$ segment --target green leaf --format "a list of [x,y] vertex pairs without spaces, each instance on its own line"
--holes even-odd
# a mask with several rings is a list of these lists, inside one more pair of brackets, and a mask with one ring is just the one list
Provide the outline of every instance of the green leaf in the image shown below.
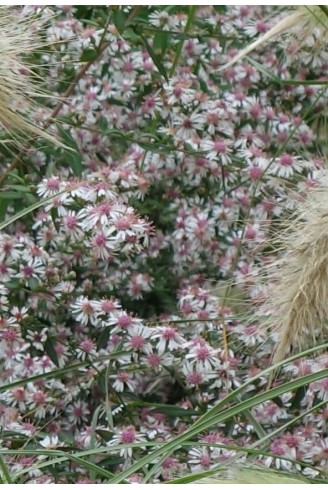
[[60,138],[69,149],[62,149],[62,156],[64,163],[70,167],[75,175],[81,175],[83,170],[82,160],[82,156],[80,150],[75,141],[68,130],[64,130],[61,126],[58,127]]
[[188,417],[200,415],[198,411],[190,409],[185,409],[181,407],[177,406],[158,403],[152,403],[140,401],[134,401],[129,404],[129,408],[138,406],[143,407],[151,407],[150,413],[161,413],[165,414],[170,417]]
[[[170,71],[171,78],[174,74],[180,58],[182,51],[184,43],[184,39],[181,39],[176,49],[175,57],[173,61],[172,67]],[[193,23],[196,12],[196,11],[198,7],[194,5],[195,6],[189,6],[189,10],[187,22],[183,33],[187,33],[191,27]]]
[[140,44],[140,40],[139,36],[132,27],[127,27],[125,30],[124,34],[124,38],[131,42],[131,43],[135,43],[136,45]]
[[5,483],[12,484],[13,482],[12,478],[11,477],[9,469],[6,464],[4,459],[1,454],[0,457],[0,467],[3,473],[4,478],[6,479]]
[[62,116],[57,116],[57,119],[56,117],[57,122],[63,123],[71,125],[75,124],[74,123],[73,119],[71,115],[64,115]]
[[[307,415],[319,409],[327,404],[327,400],[325,400],[313,406],[308,410],[306,412],[302,411],[301,414],[296,417],[294,417],[283,425],[274,430],[270,432],[260,439],[251,445],[250,448],[255,448],[262,445],[262,450],[263,452],[263,444],[277,436],[279,433],[284,432],[289,429],[291,425],[293,425],[302,420],[304,420]],[[265,444],[264,446],[265,448],[267,444]]]
[[[96,429],[98,421],[99,413],[103,406],[99,405],[94,412],[92,419],[91,430],[92,430],[91,435],[90,445],[90,449],[94,449],[96,446],[96,434],[97,436]],[[96,475],[94,471],[90,471],[90,477],[91,481],[96,479]],[[95,455],[91,455],[89,460],[93,463],[97,462],[96,461]]]
[[163,56],[165,52],[166,52],[170,38],[171,37],[168,33],[164,32],[159,32],[155,34],[153,41],[153,48],[156,52],[156,50],[161,50]]
[[164,78],[168,83],[168,76],[165,68],[159,56],[155,53],[153,49],[149,44],[147,40],[143,35],[137,28],[136,25],[134,28],[135,32],[139,35],[142,40],[144,45],[153,61],[157,68],[159,72]]
[[21,199],[22,197],[21,193],[20,193],[13,191],[3,191],[1,192],[0,193],[0,199],[6,200]]
[[98,120],[97,125],[103,133],[107,131],[108,131],[108,119],[105,117],[103,116]]
[[57,208],[52,208],[50,211],[50,213],[52,220],[54,226],[57,232],[58,233],[60,229],[60,225],[58,221],[58,212]]
[[111,327],[105,327],[102,331],[97,340],[97,349],[99,350],[106,346],[110,335],[110,333]]
[[74,440],[74,435],[70,432],[66,431],[62,431],[59,433],[59,437],[61,441],[63,441],[68,445],[74,445],[75,439]]
[[[30,382],[32,383],[40,379],[52,379],[60,377],[66,374],[74,372],[74,371],[88,366],[92,366],[96,359],[84,361],[68,366],[40,374],[32,376],[8,383],[0,386],[0,393],[14,388],[19,386],[23,386]],[[107,360],[119,358],[123,355],[127,355],[125,351],[119,351],[105,356],[101,356],[96,360]]]
[[83,168],[82,162],[82,158],[80,153],[67,153],[67,162],[72,170],[74,174],[79,176],[82,174]]
[[192,474],[181,477],[176,478],[176,479],[164,482],[164,484],[186,484],[190,483],[197,482],[201,479],[212,475],[218,475],[220,471],[220,470],[216,468],[217,469],[209,470],[205,471],[201,473],[192,473]]
[[98,55],[97,51],[96,50],[91,48],[86,48],[88,49],[83,50],[83,52],[80,59],[81,62],[88,62],[94,60]]
[[32,291],[37,291],[39,289],[40,285],[40,283],[38,279],[34,277],[32,277],[28,279],[28,286],[31,290]]
[[[201,417],[187,430],[182,434],[150,453],[110,480],[111,484],[121,483],[120,482],[149,464],[156,458],[167,457],[180,447],[183,442],[187,441],[196,436],[201,432],[208,430],[230,419],[259,404],[290,391],[295,390],[300,387],[328,376],[328,369],[302,377],[267,391],[235,405],[225,410],[222,409],[226,404],[234,400],[237,395],[261,376],[266,374],[289,362],[305,355],[303,352],[268,368],[252,378],[217,403],[214,407]],[[308,353],[323,349],[323,345],[305,351]],[[152,469],[147,475],[147,479],[152,475]],[[328,344],[324,344],[326,348]]]
[[115,26],[120,34],[122,35],[125,29],[125,15],[123,11],[121,9],[117,8],[118,9],[115,9],[112,15],[112,19]]
[[29,193],[31,192],[31,188],[25,185],[15,184],[8,184],[7,186],[6,184],[6,189],[11,190],[13,190],[24,193]]
[[101,429],[97,429],[96,432],[105,442],[107,442],[111,440],[115,434],[116,433],[107,430]]
[[25,193],[27,194],[24,194],[24,199],[27,205],[31,205],[38,201],[38,198],[34,195],[29,193]]
[[45,351],[54,364],[58,367],[59,367],[59,363],[58,358],[56,351],[54,347],[54,339],[48,338],[47,339],[44,345],[44,347]]
[[1,200],[0,198],[0,224],[4,219],[6,215],[7,211],[7,210],[9,203],[7,200]]

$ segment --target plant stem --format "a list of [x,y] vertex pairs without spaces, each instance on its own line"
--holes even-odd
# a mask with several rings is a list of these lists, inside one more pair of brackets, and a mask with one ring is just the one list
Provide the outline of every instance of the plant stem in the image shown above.
[[[184,43],[184,39],[182,39],[178,44],[176,53],[171,70],[170,71],[169,75],[171,78],[174,74],[176,68],[179,61]],[[184,30],[184,34],[186,34],[189,30],[192,24],[197,8],[197,6],[190,6],[189,14],[188,17],[186,25]]]

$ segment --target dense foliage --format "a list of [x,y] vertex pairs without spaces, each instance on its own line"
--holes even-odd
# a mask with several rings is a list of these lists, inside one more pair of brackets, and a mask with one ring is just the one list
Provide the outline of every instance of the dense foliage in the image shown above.
[[326,430],[328,387],[326,354],[294,360],[276,373],[268,393],[269,365],[278,334],[262,328],[260,306],[266,291],[257,278],[276,253],[270,242],[301,196],[319,181],[325,165],[327,88],[324,79],[328,69],[326,19],[315,25],[301,44],[298,26],[261,47],[225,70],[221,68],[241,49],[289,14],[285,7],[245,6],[24,7],[25,18],[37,14],[44,20],[45,48],[27,56],[37,82],[51,95],[31,117],[66,146],[60,146],[45,138],[19,140],[19,150],[7,140],[7,129],[2,132],[1,154],[0,231],[0,408],[2,481],[39,483],[139,482],[160,482],[202,471],[221,469],[233,458],[322,479],[327,471],[328,437]]

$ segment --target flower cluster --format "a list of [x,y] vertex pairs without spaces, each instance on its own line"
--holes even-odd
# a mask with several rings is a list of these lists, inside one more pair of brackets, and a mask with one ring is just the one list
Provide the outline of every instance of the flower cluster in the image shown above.
[[[80,462],[62,460],[56,474],[46,466],[38,467],[44,455],[7,454],[5,460],[15,478],[30,483],[58,483],[57,474],[68,474],[66,483],[100,483],[106,471],[118,474],[148,454],[151,449],[185,432],[198,418],[244,382],[249,382],[244,399],[263,392],[269,376],[256,376],[269,364],[276,333],[261,329],[261,314],[249,319],[252,308],[262,302],[265,292],[256,279],[259,270],[273,259],[270,239],[281,219],[289,215],[302,195],[316,183],[324,164],[315,136],[321,126],[328,97],[322,86],[311,82],[326,76],[327,58],[321,51],[311,57],[305,40],[294,58],[292,43],[287,35],[272,41],[274,49],[263,44],[248,58],[224,69],[240,46],[267,32],[285,14],[280,8],[269,6],[152,7],[24,7],[26,17],[36,12],[45,21],[47,41],[55,43],[36,57],[36,69],[55,98],[33,114],[36,123],[50,127],[65,144],[56,148],[48,141],[35,142],[35,149],[25,151],[24,160],[13,165],[4,147],[0,167],[5,176],[3,202],[0,194],[0,215],[8,220],[31,204],[34,211],[11,223],[0,234],[0,415],[5,448],[23,449],[33,439],[34,448],[100,450],[92,456],[102,470],[98,476]],[[290,392],[262,403],[209,431],[200,432],[192,446],[182,446],[164,460],[156,459],[128,478],[130,483],[142,481],[148,471],[153,484],[191,472],[212,469],[239,455],[241,449],[275,430],[268,456],[258,457],[259,463],[306,474],[318,475],[327,462],[327,409],[313,406],[328,398],[327,379],[311,383],[302,393]],[[326,369],[327,359],[324,355],[314,360],[296,361],[280,372],[278,383]],[[287,431],[277,433],[296,414],[305,414]],[[317,31],[307,35],[316,43]]]

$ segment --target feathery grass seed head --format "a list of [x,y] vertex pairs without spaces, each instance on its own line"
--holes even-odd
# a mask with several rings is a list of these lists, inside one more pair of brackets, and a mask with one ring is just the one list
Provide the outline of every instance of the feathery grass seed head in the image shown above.
[[328,187],[328,177],[325,176],[317,187],[311,189],[305,199],[300,203],[293,219],[283,232],[280,238],[281,245],[284,252],[269,266],[270,272],[270,282],[265,307],[270,313],[265,322],[270,329],[279,333],[279,338],[274,357],[274,363],[280,360],[291,350],[304,348],[315,343],[322,335],[328,331]]
[[40,34],[44,21],[38,15],[25,15],[15,7],[9,6],[0,6],[0,53],[1,57],[0,70],[0,127],[9,134],[9,140],[18,141],[22,138],[26,139],[26,134],[41,136],[50,140],[54,143],[58,143],[55,138],[31,121],[33,115],[40,106],[36,101],[36,97],[51,97],[42,90],[36,82],[32,64],[26,61],[26,58],[42,48],[44,43]]

